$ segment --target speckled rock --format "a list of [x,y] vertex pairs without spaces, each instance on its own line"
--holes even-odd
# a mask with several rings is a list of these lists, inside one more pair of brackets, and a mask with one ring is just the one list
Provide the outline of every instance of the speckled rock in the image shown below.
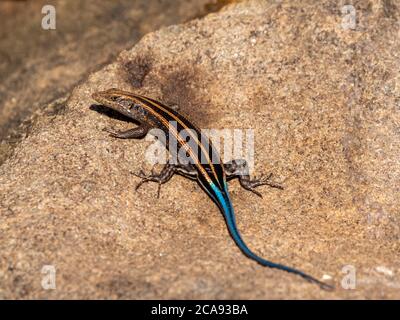
[[[36,122],[27,138],[21,141],[14,153],[0,168],[0,298],[220,298],[234,299],[307,298],[400,298],[399,260],[400,216],[399,184],[400,174],[399,109],[400,105],[399,66],[399,8],[394,1],[370,1],[355,2],[356,24],[354,29],[344,27],[342,8],[334,1],[301,1],[297,2],[255,1],[229,5],[221,12],[181,25],[168,27],[147,35],[132,49],[122,52],[116,61],[90,76],[88,81],[74,89],[62,113],[45,116]],[[150,184],[134,192],[138,179],[128,173],[151,167],[143,160],[149,141],[115,140],[102,131],[103,127],[129,128],[131,124],[90,109],[92,92],[111,87],[134,91],[181,107],[181,111],[204,128],[253,128],[255,133],[255,175],[270,171],[286,186],[284,191],[262,187],[263,199],[241,189],[237,182],[230,182],[231,195],[236,211],[239,228],[250,247],[263,257],[298,268],[337,286],[334,292],[326,292],[294,275],[262,267],[244,257],[230,238],[219,210],[194,182],[176,176],[162,188],[160,200],[156,198],[157,186]],[[56,270],[56,288],[48,291],[42,287],[44,265],[53,265]],[[353,274],[356,280],[354,288],[348,280]]]
[[[0,1],[0,165],[12,150],[14,145],[30,131],[30,126],[38,117],[63,107],[63,102],[74,87],[85,79],[92,72],[113,61],[120,51],[133,46],[142,36],[163,26],[184,22],[219,8],[219,3],[214,0],[176,0],[172,1],[124,0],[117,1],[111,0],[98,1],[94,0],[77,1],[63,0],[37,0],[35,1]],[[41,24],[43,16],[42,9],[46,5],[52,5],[56,13],[56,30],[43,30]],[[50,109],[45,106],[49,104],[54,106]]]

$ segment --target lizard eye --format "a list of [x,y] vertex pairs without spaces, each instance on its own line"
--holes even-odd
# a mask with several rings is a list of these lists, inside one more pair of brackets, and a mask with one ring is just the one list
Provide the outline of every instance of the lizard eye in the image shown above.
[[137,109],[141,106],[139,104],[133,103],[130,107],[131,111],[133,108]]
[[132,105],[132,103],[130,101],[126,100],[122,100],[118,101],[119,103],[119,104],[128,109],[131,109]]

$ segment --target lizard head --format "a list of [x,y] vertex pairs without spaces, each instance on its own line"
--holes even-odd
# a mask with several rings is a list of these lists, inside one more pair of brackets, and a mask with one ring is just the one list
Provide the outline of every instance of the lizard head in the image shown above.
[[112,88],[105,91],[96,92],[92,94],[92,98],[102,105],[110,108],[120,113],[129,117],[132,115],[132,111],[138,106],[137,102],[128,93],[121,90],[114,88]]

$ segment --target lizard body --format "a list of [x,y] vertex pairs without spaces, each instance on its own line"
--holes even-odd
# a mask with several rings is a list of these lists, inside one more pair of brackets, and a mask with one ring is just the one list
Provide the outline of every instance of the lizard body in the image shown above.
[[[167,163],[159,174],[145,175],[142,171],[138,176],[142,179],[135,189],[140,187],[144,182],[153,181],[161,184],[166,182],[176,173],[197,181],[203,189],[218,206],[224,217],[229,231],[236,244],[246,256],[264,266],[278,269],[296,274],[324,289],[332,289],[332,287],[299,270],[263,259],[250,250],[242,238],[237,227],[233,208],[228,190],[227,181],[234,178],[238,178],[241,186],[261,196],[254,188],[264,185],[282,189],[283,188],[269,181],[270,176],[256,180],[251,180],[245,160],[234,160],[226,164],[222,164],[217,151],[209,139],[199,139],[203,135],[198,128],[177,111],[151,98],[116,89],[110,89],[105,91],[94,93],[92,97],[99,103],[118,112],[140,124],[136,127],[125,131],[106,130],[114,137],[127,139],[132,138],[142,138],[153,128],[160,129],[166,133],[165,145],[168,149],[170,139],[177,144],[179,149],[183,149],[191,161],[187,163]],[[189,138],[189,143],[181,133],[183,130]],[[177,152],[169,148],[170,153]]]

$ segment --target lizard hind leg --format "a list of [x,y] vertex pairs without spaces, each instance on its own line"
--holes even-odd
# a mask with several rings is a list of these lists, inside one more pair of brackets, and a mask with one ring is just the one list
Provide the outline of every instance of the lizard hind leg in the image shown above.
[[246,160],[242,159],[237,159],[224,164],[224,168],[227,176],[227,180],[231,180],[238,177],[240,184],[243,188],[252,192],[256,194],[257,196],[262,197],[261,193],[255,190],[255,188],[263,185],[267,185],[274,188],[282,189],[284,188],[280,185],[271,181],[272,173],[267,174],[255,179],[251,179],[249,173],[249,168]]

